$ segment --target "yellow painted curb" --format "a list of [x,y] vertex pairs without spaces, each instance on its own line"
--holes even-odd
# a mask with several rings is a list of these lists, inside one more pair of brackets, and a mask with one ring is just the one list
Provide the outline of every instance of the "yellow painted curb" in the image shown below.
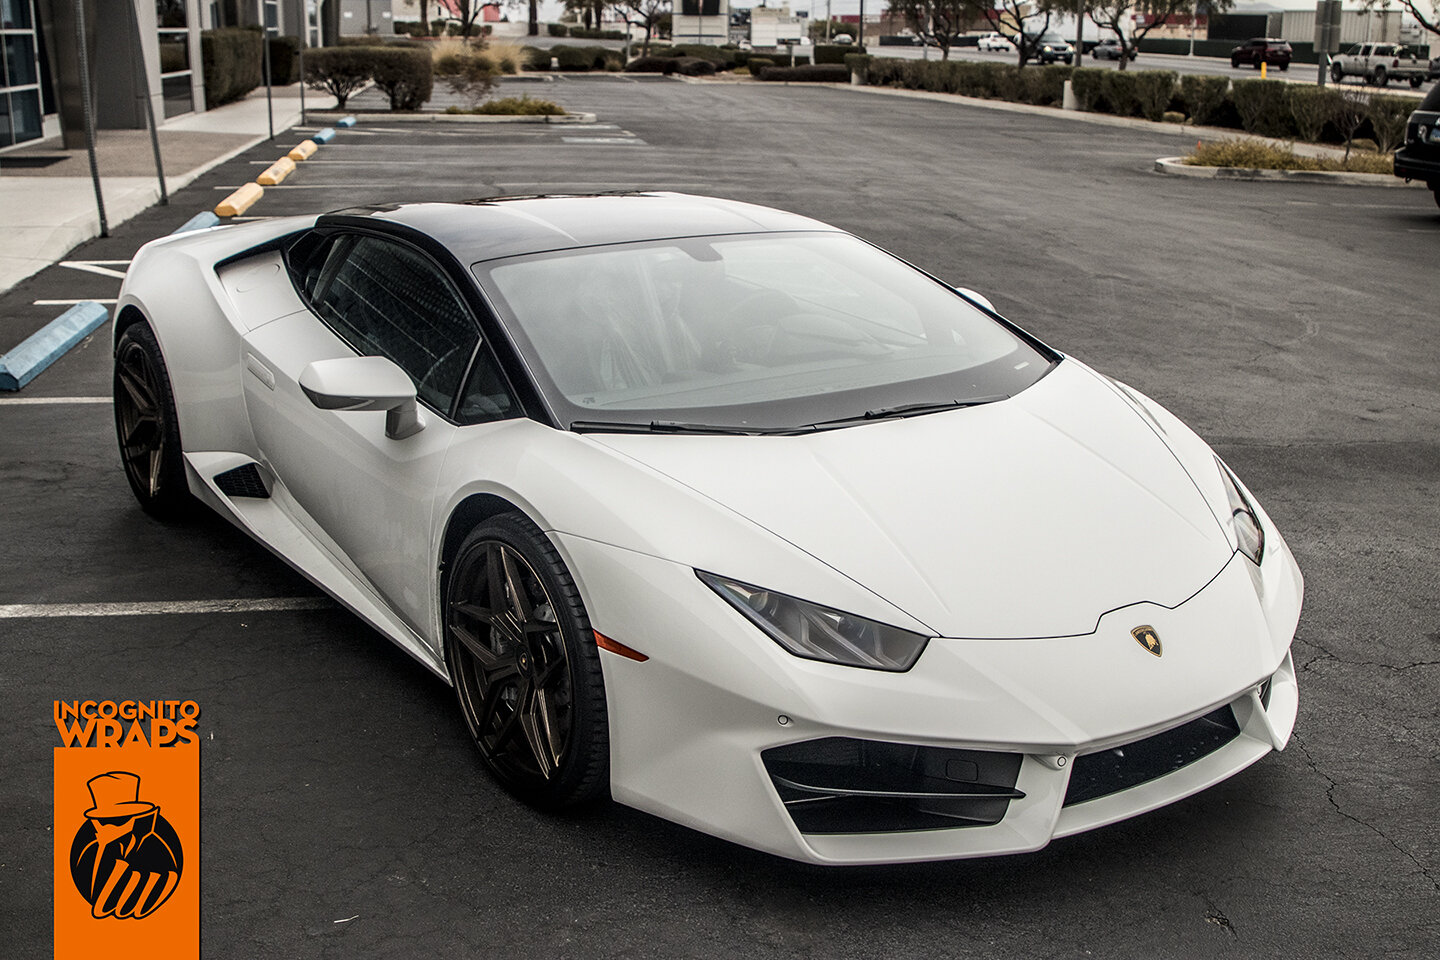
[[296,169],[295,162],[288,157],[282,157],[274,163],[256,178],[255,182],[263,186],[273,186],[281,182]]
[[303,161],[307,159],[317,151],[317,144],[312,140],[306,139],[293,148],[288,155],[289,159],[298,162]]
[[221,217],[233,217],[241,214],[245,211],[263,196],[264,190],[259,184],[251,182],[241,186],[218,204],[214,209],[214,213]]

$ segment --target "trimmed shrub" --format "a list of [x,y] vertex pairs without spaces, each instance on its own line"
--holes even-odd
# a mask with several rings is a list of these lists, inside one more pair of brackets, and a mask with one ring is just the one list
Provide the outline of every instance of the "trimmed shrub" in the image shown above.
[[264,81],[261,72],[261,35],[257,32],[236,27],[201,31],[201,54],[206,108],[210,109],[240,99]]
[[637,57],[624,66],[624,72],[645,73],[660,73],[668,76],[674,73],[678,66],[678,59],[671,57]]
[[711,61],[695,57],[684,56],[675,58],[677,63],[676,72],[684,76],[707,76],[714,75],[717,71],[717,64]]
[[433,79],[432,59],[427,50],[372,48],[363,52],[369,59],[371,76],[377,87],[388,96],[391,110],[416,110],[431,98]]
[[1378,152],[1385,154],[1391,153],[1404,141],[1409,114],[1415,109],[1415,101],[1393,96],[1371,95],[1369,102],[1368,117]]
[[473,105],[490,93],[495,87],[497,71],[489,58],[455,52],[443,54],[435,58],[433,67],[434,75],[441,78],[454,94],[465,98]]
[[1287,92],[1291,117],[1300,139],[1311,142],[1318,142],[1337,111],[1337,93],[1334,89],[1292,84]]
[[1248,133],[1278,137],[1292,137],[1295,133],[1287,92],[1288,84],[1282,81],[1251,79],[1233,81],[1230,97],[1240,118],[1243,129]]
[[[1064,82],[1072,76],[1074,68],[1061,65],[1052,65],[1040,67],[1029,67],[1022,70],[1017,69],[1024,102],[1041,106],[1054,106],[1063,103]],[[992,66],[1011,66],[996,64]]]
[[577,39],[591,39],[624,40],[626,35],[623,31],[613,30],[586,29],[581,26],[569,27],[569,37]]
[[845,66],[853,73],[858,73],[864,82],[869,82],[869,74],[871,65],[875,57],[862,53],[846,54],[844,61]]
[[864,55],[865,49],[856,45],[816,44],[813,48],[813,57],[815,65],[830,64],[845,64],[850,56]]
[[775,66],[764,68],[759,75],[760,81],[815,82],[846,83],[849,79],[849,70],[842,64],[819,64],[791,67]]
[[725,64],[727,68],[734,65],[736,61],[732,52],[723,50],[716,46],[700,44],[682,44],[673,46],[668,55],[680,57],[690,57],[703,59],[715,64],[719,68],[721,64]]
[[1119,116],[1128,117],[1138,115],[1140,103],[1137,90],[1138,86],[1134,71],[1106,70],[1101,86],[1102,96],[1109,112]]
[[1160,121],[1170,105],[1175,89],[1178,74],[1173,71],[1127,71],[1133,75],[1135,82],[1134,91],[1141,115],[1150,121]]
[[1073,71],[1071,78],[1073,91],[1080,109],[1086,111],[1098,111],[1104,99],[1104,81],[1111,71],[1099,68],[1078,68]]
[[607,61],[613,60],[618,64],[623,62],[623,53],[598,46],[585,46],[557,45],[549,49],[545,68],[549,67],[549,56],[558,60],[560,71],[583,71],[607,69]]
[[761,72],[766,68],[775,66],[775,62],[772,58],[751,56],[748,60],[747,65],[752,75],[758,77]]
[[335,97],[339,108],[344,110],[348,97],[363,87],[371,78],[371,61],[368,55],[372,48],[348,46],[313,49],[307,53],[305,61],[305,82],[313,89],[325,90]]
[[1228,77],[1218,76],[1187,75],[1180,78],[1180,95],[1193,122],[1202,125],[1209,124],[1216,120],[1227,97],[1230,82]]
[[271,82],[275,85],[288,85],[298,80],[298,62],[299,38],[290,36],[276,36],[269,39],[269,49],[271,69]]
[[567,37],[570,31],[566,25],[558,23],[548,23],[546,26],[548,36],[559,38]]
[[549,69],[550,59],[549,51],[527,45],[521,48],[522,60],[521,66],[526,70],[538,71]]

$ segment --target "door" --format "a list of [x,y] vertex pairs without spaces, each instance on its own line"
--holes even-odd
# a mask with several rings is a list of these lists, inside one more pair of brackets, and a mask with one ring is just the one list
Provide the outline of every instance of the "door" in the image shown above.
[[[260,326],[246,337],[246,397],[256,441],[266,461],[304,513],[299,519],[429,643],[435,645],[431,531],[437,476],[456,429],[449,415],[479,341],[477,322],[442,269],[419,250],[401,241],[365,234],[341,234],[318,243],[302,265],[291,264],[309,308]],[[387,357],[415,382],[425,428],[401,441],[385,436],[385,413],[317,409],[297,384],[310,362],[357,355]]]

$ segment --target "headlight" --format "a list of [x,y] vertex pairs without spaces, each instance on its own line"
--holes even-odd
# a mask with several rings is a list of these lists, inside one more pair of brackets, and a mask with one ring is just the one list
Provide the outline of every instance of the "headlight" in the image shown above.
[[859,667],[900,672],[909,669],[922,653],[929,639],[925,636],[792,597],[696,570],[699,578],[789,652],[799,657]]
[[1234,476],[1217,456],[1216,463],[1225,487],[1231,513],[1232,524],[1236,537],[1239,551],[1259,566],[1263,558],[1265,543],[1264,532],[1254,508],[1244,494]]
[[1050,45],[1046,45],[1042,48],[1044,52],[1052,52],[1052,49]]

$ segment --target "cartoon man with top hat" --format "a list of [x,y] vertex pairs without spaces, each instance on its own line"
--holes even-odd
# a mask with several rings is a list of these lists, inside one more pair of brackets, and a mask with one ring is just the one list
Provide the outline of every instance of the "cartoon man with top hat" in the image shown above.
[[158,805],[139,799],[140,776],[126,772],[109,772],[89,779],[88,786],[93,803],[71,846],[70,860],[72,877],[81,895],[91,904],[93,918],[143,919],[161,906],[179,885],[184,858],[176,831],[161,815]]

